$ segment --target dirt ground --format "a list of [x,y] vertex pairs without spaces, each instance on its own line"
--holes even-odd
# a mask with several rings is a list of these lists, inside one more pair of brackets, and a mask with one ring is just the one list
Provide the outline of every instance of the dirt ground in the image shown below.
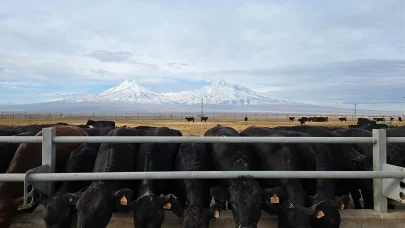
[[[282,126],[289,126],[300,125],[297,121],[293,122],[283,121],[250,121],[246,122],[242,121],[222,121],[194,122],[166,120],[115,120],[117,126],[121,126],[125,125],[129,127],[142,126],[165,126],[176,129],[180,130],[184,135],[202,135],[209,129],[213,127],[217,124],[220,124],[225,126],[229,126],[239,131],[244,129],[250,126],[265,126],[269,127]],[[17,119],[0,119],[0,125],[4,125],[13,126],[17,125],[40,124],[47,124],[51,123],[64,122],[70,124],[85,124],[87,120],[81,120],[75,119],[71,120],[67,119],[62,120],[60,119],[49,120]],[[355,121],[339,122],[341,121],[331,121],[324,123],[306,123],[307,125],[314,126],[327,126],[346,127],[351,124],[355,124]],[[404,122],[400,122],[394,121],[392,125],[404,126],[405,124]]]

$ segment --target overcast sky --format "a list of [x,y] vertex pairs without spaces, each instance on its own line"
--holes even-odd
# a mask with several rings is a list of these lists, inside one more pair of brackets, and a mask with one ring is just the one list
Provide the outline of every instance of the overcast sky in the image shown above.
[[62,99],[55,94],[72,94],[76,96],[100,91],[113,86],[128,78],[135,78],[143,85],[156,92],[178,91],[198,87],[218,79],[244,85],[252,89],[283,99],[321,103],[351,103],[355,102],[390,103],[405,103],[405,11],[405,0],[366,0],[362,1],[352,0],[326,1],[321,0],[211,1],[13,1],[1,0],[0,5],[0,103],[27,103]]

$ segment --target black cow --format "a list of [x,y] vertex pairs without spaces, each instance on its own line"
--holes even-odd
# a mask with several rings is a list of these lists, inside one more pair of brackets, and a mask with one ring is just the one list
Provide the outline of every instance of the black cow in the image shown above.
[[301,118],[297,121],[299,121],[301,125],[304,125],[306,121],[305,119]]
[[377,124],[375,120],[372,121],[368,119],[364,118],[358,118],[357,124],[358,125],[353,127],[359,127],[359,128],[367,130],[378,129],[378,128]]
[[115,129],[115,125],[116,126],[114,121],[97,121],[89,119],[86,124],[86,125],[90,125],[94,127],[114,127]]
[[[348,197],[346,196],[334,201],[333,189],[328,184],[319,182],[317,184],[317,196],[324,195],[324,198],[309,208],[307,206],[308,196],[307,190],[303,186],[301,179],[261,179],[262,187],[274,188],[268,192],[266,204],[265,210],[269,212],[278,212],[278,217],[279,227],[297,227],[301,228],[318,227],[339,227],[340,223],[340,214],[337,208],[348,201]],[[309,166],[314,166],[313,162],[319,157],[324,157],[328,149],[324,147],[319,147],[315,144],[264,144],[251,144],[252,151],[257,158],[259,169],[265,171],[269,170],[282,171],[298,171],[307,170]],[[295,132],[290,132],[268,128],[250,127],[240,133],[241,136],[271,137],[290,136],[307,136],[306,134]],[[321,163],[315,162],[317,167],[323,170]]]
[[202,121],[206,122],[208,119],[208,117],[201,117],[201,123]]
[[[217,209],[217,205],[215,204],[210,207],[211,198],[210,193],[210,181],[202,179],[187,179],[178,181],[178,188],[176,196],[180,199],[176,203],[172,201],[172,211],[180,217],[182,218],[182,228],[192,228],[196,227],[201,228],[208,228],[210,218],[219,216],[219,212]],[[176,159],[175,171],[206,171],[211,170],[210,166],[211,162],[207,153],[207,145],[199,143],[189,143],[185,144],[181,144]]]
[[[365,179],[361,182],[362,187],[361,192],[363,198],[364,204],[364,209],[372,209],[374,205],[373,200],[373,183],[372,179]],[[405,152],[400,148],[397,147],[397,145],[387,144],[387,163],[398,166],[404,166],[404,159],[400,154]],[[373,144],[355,143],[357,144],[352,144],[353,147],[366,156],[368,161],[363,164],[367,165],[366,170],[372,170],[373,148]],[[370,131],[363,129],[349,128],[351,129],[343,129],[337,130],[334,132],[344,137],[372,137],[372,133]],[[395,131],[396,127],[387,131],[387,136],[392,136],[397,135]],[[394,206],[390,199],[388,202],[388,207],[392,209]]]
[[395,119],[392,117],[390,117],[390,121],[393,121]]
[[[47,227],[48,228],[66,228],[70,227],[72,217],[75,212],[75,207],[69,202],[69,198],[64,195],[67,193],[72,193],[82,190],[90,184],[90,181],[68,181],[62,182],[61,186],[55,194],[49,198],[45,198],[42,194],[41,200],[41,204],[43,204],[45,208],[43,214],[43,218]],[[85,143],[74,151],[70,153],[65,172],[69,173],[92,172],[100,145],[101,144],[89,144]]]
[[185,118],[188,122],[192,122],[190,121],[194,122],[194,117],[187,117]]
[[[330,151],[331,151],[331,155],[338,171],[372,171],[372,157],[364,155],[360,152],[354,147],[350,145],[344,144],[326,144]],[[340,196],[348,194],[350,192],[352,196],[356,209],[361,209],[360,202],[360,198],[361,198],[359,190],[363,188],[363,185],[359,184],[364,180],[360,179],[358,180],[354,179],[342,179],[337,184],[337,191],[336,195]],[[279,127],[275,128],[285,130],[302,132],[310,135],[314,137],[340,137],[340,135],[331,131],[326,128],[318,127],[302,126],[304,127]]]
[[292,122],[294,121],[295,117],[289,117],[289,121]]
[[[140,181],[136,200],[131,202],[132,209],[134,213],[134,220],[137,228],[147,228],[152,227],[156,228],[161,227],[164,219],[164,208],[171,209],[171,202],[175,203],[178,202],[176,198],[172,193],[176,190],[173,186],[172,181],[167,179],[161,180],[146,180],[148,179]],[[170,171],[174,171],[175,160],[179,146],[177,143],[142,143],[139,148],[139,153],[137,157],[137,164],[136,168],[137,172]],[[180,131],[164,127],[158,127],[148,131],[147,136],[182,136]]]
[[248,121],[248,117],[244,117],[244,121],[247,122]]
[[309,119],[308,117],[303,117],[299,118],[306,122],[310,120]]
[[398,121],[401,122],[402,122],[402,117],[398,117]]
[[[93,181],[90,185],[84,192],[70,193],[65,194],[69,201],[76,206],[78,220],[77,221],[77,227],[95,228],[98,227],[106,227],[110,220],[112,215],[113,209],[117,204],[123,205],[127,205],[132,196],[133,182],[131,181],[105,181]],[[131,172],[135,171],[135,163],[139,145],[137,144],[131,144],[103,143],[100,147],[93,171],[96,172]],[[121,128],[116,128],[108,133],[108,136],[142,136],[137,129]]]
[[346,117],[341,117],[338,119],[342,122],[345,121],[346,123],[347,119]]
[[[236,179],[228,179],[219,182],[220,186],[211,189],[211,194],[218,204],[223,205],[228,201],[228,205],[232,210],[235,222],[235,227],[247,227],[256,228],[261,215],[262,195],[265,193],[256,180],[248,176],[242,176]],[[215,143],[209,145],[211,156],[215,170],[222,171],[244,171],[255,170],[255,160],[248,145],[239,143],[235,144],[231,143]],[[232,128],[224,126],[215,126],[207,131],[203,136],[216,136],[239,137],[238,132]]]
[[96,127],[94,128],[83,128],[84,131],[90,136],[104,136],[108,134],[108,133],[116,128],[112,127]]

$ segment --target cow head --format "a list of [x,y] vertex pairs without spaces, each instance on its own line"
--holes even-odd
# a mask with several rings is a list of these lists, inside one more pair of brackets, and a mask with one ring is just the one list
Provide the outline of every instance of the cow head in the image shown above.
[[9,227],[11,223],[13,217],[17,211],[18,210],[22,209],[23,202],[24,198],[23,197],[15,199],[13,199],[5,195],[1,194],[0,195],[0,227]]
[[174,195],[158,196],[154,194],[146,194],[131,203],[132,209],[134,213],[134,218],[135,224],[137,228],[160,228],[164,220],[164,209],[171,209],[172,205],[172,202],[177,204],[176,199]]
[[308,208],[300,205],[296,205],[288,201],[286,196],[282,189],[278,188],[277,189],[269,190],[268,194],[275,196],[280,200],[274,201],[266,202],[266,205],[270,208],[272,212],[276,212],[278,214],[278,218],[279,228],[326,228],[339,228],[341,220],[339,210],[344,208],[346,204],[348,204],[350,200],[349,196],[343,196],[334,200],[325,200],[318,203]]
[[215,218],[219,217],[220,213],[219,206],[215,203],[208,209],[201,205],[188,205],[184,208],[177,200],[177,199],[171,201],[173,213],[182,218],[182,227],[189,227],[208,228],[210,219],[215,217]]
[[44,207],[43,218],[47,228],[69,228],[71,223],[71,216],[75,210],[74,205],[70,203],[70,198],[63,194],[57,194],[48,198],[43,198],[41,202]]
[[225,189],[217,187],[211,188],[211,194],[215,200],[219,205],[223,205],[228,199],[228,204],[232,210],[235,223],[235,227],[247,227],[256,228],[259,220],[261,216],[262,194],[263,190],[259,185],[253,178],[249,177],[239,177],[231,182],[229,189]]
[[77,227],[87,227],[91,228],[100,227],[106,227],[108,224],[112,216],[112,211],[116,204],[128,206],[128,201],[132,195],[132,190],[128,189],[122,189],[115,192],[105,187],[99,182],[91,185],[82,193],[75,193],[73,194],[69,193],[65,194],[65,196],[71,204],[76,206],[77,216]]
[[43,216],[44,221],[47,227],[48,228],[67,228],[71,227],[72,221],[72,217],[75,213],[75,202],[77,202],[77,199],[85,189],[84,189],[74,194],[66,194],[58,193],[48,198],[44,195],[41,195],[41,203],[44,207]]

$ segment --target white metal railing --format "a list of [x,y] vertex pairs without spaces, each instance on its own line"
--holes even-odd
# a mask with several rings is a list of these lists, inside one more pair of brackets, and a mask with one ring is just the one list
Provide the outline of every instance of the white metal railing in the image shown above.
[[[336,178],[373,179],[374,191],[374,209],[378,212],[387,212],[387,198],[383,194],[383,188],[382,179],[386,178],[405,179],[405,172],[397,171],[392,171],[388,172],[383,170],[385,164],[387,159],[387,143],[405,143],[405,137],[386,137],[386,129],[374,129],[372,133],[372,137],[207,137],[189,136],[177,137],[139,136],[135,137],[129,136],[93,136],[89,137],[75,136],[56,136],[56,132],[55,128],[44,128],[42,132],[43,136],[4,136],[0,137],[0,143],[42,143],[42,165],[36,172],[32,171],[25,174],[0,174],[0,181],[23,181],[28,185],[32,185],[34,189],[38,188],[45,194],[50,195],[53,191],[53,181],[113,180],[142,179],[211,179],[234,178],[243,175],[250,175],[255,178]],[[355,172],[349,171],[207,171],[177,172],[173,171],[167,172],[128,172],[110,173],[106,172],[92,173],[55,173],[55,144],[60,143],[193,143],[191,142],[200,143],[329,143],[347,144],[358,143],[368,143],[373,144],[373,171],[359,171]],[[34,197],[32,193],[28,193],[26,188],[24,198]],[[25,198],[24,205],[25,207],[31,205]],[[42,186],[36,184],[42,182]]]

